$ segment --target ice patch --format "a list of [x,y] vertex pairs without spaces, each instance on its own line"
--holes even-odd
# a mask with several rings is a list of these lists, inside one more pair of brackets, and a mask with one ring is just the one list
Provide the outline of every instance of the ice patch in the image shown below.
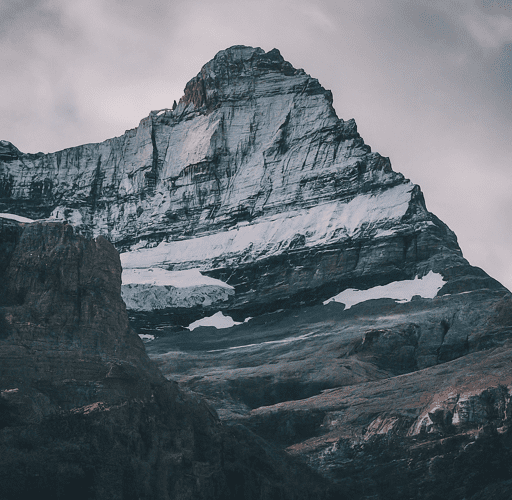
[[159,286],[171,286],[177,288],[187,288],[201,286],[216,286],[233,290],[233,287],[217,279],[202,275],[198,268],[180,271],[170,271],[159,268],[150,268],[146,269],[123,269],[122,276],[122,285],[135,284],[141,284]]
[[230,316],[224,316],[220,311],[212,316],[201,319],[194,322],[190,324],[187,328],[191,331],[198,327],[205,326],[212,326],[218,329],[222,329],[229,328],[233,326],[242,324],[241,322],[237,322],[233,320]]
[[165,309],[173,307],[184,307],[209,306],[216,303],[228,301],[230,295],[234,295],[234,288],[220,280],[202,275],[197,268],[181,271],[169,271],[159,268],[150,268],[148,269],[124,269],[122,275],[122,297],[128,309],[136,311],[151,311],[157,309]]
[[24,223],[30,223],[34,222],[34,220],[24,217],[12,214],[6,213],[0,213],[0,218],[8,219],[13,220]]
[[413,296],[418,295],[424,298],[434,298],[445,283],[442,276],[438,273],[431,271],[421,278],[416,277],[414,280],[406,280],[394,282],[381,286],[377,286],[367,290],[347,289],[335,296],[323,302],[324,306],[333,301],[345,304],[345,309],[347,310],[354,305],[369,300],[383,298],[389,298],[394,299],[401,303],[409,302]]
[[392,236],[397,234],[397,232],[393,230],[378,230],[375,235],[375,238],[378,238]]
[[155,339],[155,336],[151,334],[138,334],[139,336],[142,340],[146,340],[150,341]]

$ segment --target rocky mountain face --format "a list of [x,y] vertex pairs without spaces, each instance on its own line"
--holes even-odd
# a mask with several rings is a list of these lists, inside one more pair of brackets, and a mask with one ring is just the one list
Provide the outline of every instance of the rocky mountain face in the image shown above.
[[165,380],[146,355],[142,342],[129,326],[125,307],[120,295],[121,269],[118,253],[104,238],[87,239],[75,234],[71,226],[60,223],[38,223],[25,226],[5,221],[1,227],[0,274],[3,292],[0,303],[0,496],[4,499],[44,498],[67,499],[204,499],[276,498],[305,499],[320,498],[328,494],[325,483],[299,463],[279,452],[240,426],[225,429],[213,411],[195,396],[182,392],[175,383]]
[[[487,277],[470,271],[449,228],[427,210],[420,188],[392,170],[389,159],[371,151],[357,132],[355,121],[339,119],[332,107],[332,94],[302,70],[294,69],[275,49],[267,53],[260,49],[237,46],[218,53],[187,86],[177,107],[153,112],[121,137],[48,154],[22,154],[11,144],[3,141],[0,150],[0,210],[36,218],[49,217],[64,218],[91,236],[103,235],[122,252],[126,301],[134,316],[147,321],[147,311],[164,313],[161,324],[182,323],[223,309],[241,322],[248,316],[300,303],[318,303],[347,288],[364,288],[450,269],[450,280],[457,280],[460,291],[471,290]],[[234,294],[188,291],[196,299],[185,304],[167,292],[176,287],[170,273],[161,281],[134,279],[133,271],[149,269],[171,272],[193,268],[234,288]],[[155,313],[149,321],[155,327]]]
[[[238,437],[219,438],[259,443],[262,468],[269,456],[276,457],[273,487],[297,494],[284,478],[289,463],[271,450],[274,445],[320,474],[330,486],[306,476],[317,498],[394,499],[461,499],[508,498],[512,495],[511,374],[512,295],[502,285],[464,259],[453,232],[427,209],[421,189],[391,169],[390,160],[371,151],[357,132],[355,122],[337,118],[330,93],[309,75],[286,62],[278,52],[237,46],[218,53],[186,87],[183,98],[172,108],[153,112],[124,136],[51,154],[24,155],[8,142],[0,142],[0,211],[35,218],[65,219],[90,239],[66,251],[75,262],[91,246],[108,249],[107,239],[121,252],[122,290],[132,325],[149,340],[145,349],[167,379],[179,384],[170,400],[204,398]],[[8,277],[2,326],[11,340],[40,331],[57,356],[79,356],[74,346],[82,343],[103,353],[91,373],[97,373],[106,362],[135,373],[122,391],[148,402],[145,381],[156,376],[136,337],[124,338],[110,322],[125,313],[102,298],[96,306],[89,302],[94,291],[108,286],[105,269],[100,276],[74,273],[84,284],[57,294],[67,279],[39,265],[46,243],[31,261],[26,251],[27,271],[14,273],[8,256],[0,264]],[[121,394],[119,386],[101,382],[90,389],[86,382],[74,383],[86,406]],[[0,250],[10,257],[17,247],[18,224],[4,217]],[[21,375],[25,342],[6,372]],[[50,305],[62,303],[66,321],[55,318]],[[71,375],[54,379],[63,395],[66,380],[83,380]],[[63,224],[45,222],[27,228],[70,228]],[[242,466],[250,476],[243,484],[259,484],[258,474]],[[213,418],[197,428],[217,429],[220,423]],[[99,342],[103,322],[113,336]],[[69,338],[82,333],[88,338],[71,345]],[[50,377],[51,370],[38,367],[36,376]],[[206,446],[216,449],[208,429]],[[52,279],[52,293],[40,284]],[[230,478],[221,465],[217,477]],[[32,357],[38,361],[38,339]],[[17,387],[14,374],[8,391]],[[240,498],[252,498],[246,488]]]

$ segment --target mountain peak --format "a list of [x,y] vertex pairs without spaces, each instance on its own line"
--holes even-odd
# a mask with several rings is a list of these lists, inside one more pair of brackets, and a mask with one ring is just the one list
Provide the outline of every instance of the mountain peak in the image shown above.
[[216,54],[214,58],[204,65],[198,75],[187,83],[183,96],[179,102],[185,106],[191,103],[197,108],[205,107],[211,109],[223,101],[244,98],[249,99],[255,95],[267,94],[272,95],[286,87],[289,92],[301,87],[309,91],[314,89],[316,93],[324,93],[330,99],[330,92],[322,88],[316,79],[312,78],[301,69],[297,69],[282,57],[279,50],[275,48],[267,52],[260,48],[237,45],[221,51]]
[[279,50],[275,48],[267,52],[258,47],[252,47],[240,45],[235,45],[217,53],[214,58],[205,64],[198,75],[213,77],[228,72],[233,76],[245,76],[249,73],[255,73],[273,71],[283,72],[289,76],[297,73],[304,74],[303,69],[297,70],[289,62],[284,59]]

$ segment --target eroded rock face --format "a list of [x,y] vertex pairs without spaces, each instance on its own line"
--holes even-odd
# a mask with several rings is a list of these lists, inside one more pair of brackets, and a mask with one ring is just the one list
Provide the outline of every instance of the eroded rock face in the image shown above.
[[[88,234],[104,236],[122,251],[123,268],[178,270],[196,268],[235,287],[235,294],[229,298],[187,305],[186,322],[225,309],[239,321],[262,312],[296,305],[318,303],[348,287],[362,289],[435,271],[450,279],[459,291],[499,285],[487,278],[486,284],[462,257],[454,233],[427,209],[420,189],[391,168],[389,159],[371,151],[357,132],[355,121],[339,119],[332,106],[332,94],[302,70],[293,68],[275,49],[267,53],[258,48],[238,46],[219,52],[188,84],[177,107],[153,112],[121,137],[45,155],[25,155],[4,141],[0,158],[0,210],[39,218],[50,216],[70,220]],[[160,289],[150,293],[140,287],[140,298],[133,287],[124,291],[136,318],[145,321],[148,308],[173,315],[172,295]]]
[[[277,413],[272,407],[255,410],[247,419],[260,429],[264,420],[281,420],[281,427],[290,418],[296,427],[308,427],[310,436],[281,436],[288,441],[288,450],[307,459],[312,467],[323,472],[356,496],[382,498],[495,498],[484,491],[512,492],[510,481],[512,470],[510,466],[512,435],[510,423],[511,381],[509,362],[511,352],[510,343],[503,348],[473,354],[445,364],[407,375],[326,392],[319,396],[298,402],[283,404]],[[314,408],[319,415],[318,422],[305,424],[305,415]]]
[[[103,399],[103,387],[93,384],[99,371],[104,372],[105,398],[112,398],[114,392],[110,386],[118,383],[117,379],[125,378],[126,394],[122,391],[115,396],[121,399],[137,389],[129,380],[138,378],[138,374],[154,370],[146,357],[142,343],[129,327],[125,306],[120,296],[121,272],[118,252],[102,236],[89,240],[76,236],[72,226],[55,222],[28,225],[21,231],[2,276],[4,292],[2,307],[2,339],[4,343],[0,359],[0,377],[6,388],[17,387],[20,381],[26,379],[41,385],[52,386],[63,399],[58,405],[68,409],[66,401],[67,385],[71,387],[72,405],[81,405],[76,395],[83,393],[83,404],[88,404],[91,390],[99,400]],[[57,363],[61,368],[55,370]]]
[[0,226],[0,275],[2,286],[0,309],[0,495],[2,499],[38,498],[121,499],[160,499],[321,498],[328,494],[326,485],[299,463],[294,462],[240,426],[224,429],[213,410],[198,398],[180,391],[175,383],[166,381],[149,360],[139,337],[130,329],[125,307],[120,295],[121,271],[118,253],[103,237],[89,239],[76,235],[70,225],[59,223],[37,223],[25,225],[9,221]]
[[267,314],[225,330],[205,328],[155,339],[147,344],[148,353],[167,377],[204,396],[225,422],[241,422],[262,437],[279,445],[334,482],[336,489],[352,498],[381,499],[485,498],[485,491],[511,492],[510,448],[511,444],[510,418],[512,379],[510,367],[512,323],[510,319],[512,304],[510,293],[505,290],[477,290],[425,299],[417,297],[408,303],[398,304],[390,299],[373,300],[354,305],[348,310],[336,303]]

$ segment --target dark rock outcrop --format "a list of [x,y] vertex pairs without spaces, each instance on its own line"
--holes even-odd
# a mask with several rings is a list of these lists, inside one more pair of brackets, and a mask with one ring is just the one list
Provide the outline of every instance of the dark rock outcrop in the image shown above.
[[37,223],[26,225],[9,222],[1,227],[0,277],[3,291],[0,306],[0,496],[4,500],[27,498],[84,499],[272,499],[277,498],[304,499],[323,498],[327,493],[326,484],[297,461],[276,450],[242,426],[224,427],[210,408],[195,396],[182,392],[174,382],[166,381],[149,360],[140,339],[129,327],[125,306],[120,297],[121,269],[118,255],[113,246],[101,237],[91,240],[75,234],[71,226],[59,223]]

